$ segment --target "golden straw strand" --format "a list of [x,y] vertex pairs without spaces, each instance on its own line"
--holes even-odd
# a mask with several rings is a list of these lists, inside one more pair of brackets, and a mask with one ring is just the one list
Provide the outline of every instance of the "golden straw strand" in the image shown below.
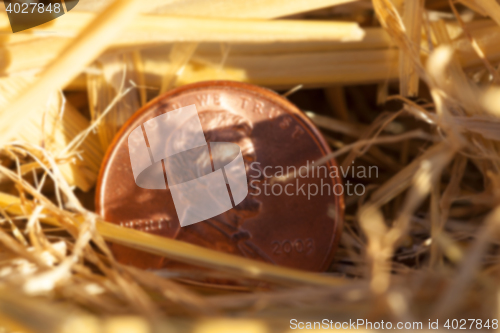
[[78,36],[73,43],[62,52],[41,74],[38,80],[25,91],[18,96],[8,107],[0,112],[0,116],[3,120],[0,126],[0,144],[5,144],[19,129],[25,120],[31,117],[32,113],[38,111],[37,105],[42,104],[52,92],[62,88],[73,79],[93,60],[107,47],[117,33],[127,24],[131,21],[136,14],[141,1],[137,0],[117,0],[104,11],[95,18]]

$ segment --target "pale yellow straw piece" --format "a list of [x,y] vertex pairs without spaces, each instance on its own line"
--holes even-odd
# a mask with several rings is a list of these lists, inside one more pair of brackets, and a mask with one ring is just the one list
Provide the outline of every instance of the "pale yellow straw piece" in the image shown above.
[[118,32],[131,21],[138,11],[141,1],[137,0],[117,0],[104,11],[95,18],[78,36],[75,41],[64,50],[41,74],[34,84],[18,95],[8,107],[0,112],[0,116],[3,120],[0,125],[0,144],[6,144],[29,117],[35,112],[39,112],[39,106],[46,101],[48,96],[55,91],[62,88],[73,79],[106,48]]

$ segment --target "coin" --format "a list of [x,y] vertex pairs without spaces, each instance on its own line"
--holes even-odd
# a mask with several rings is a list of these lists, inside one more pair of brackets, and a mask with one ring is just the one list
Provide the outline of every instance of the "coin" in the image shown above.
[[[331,151],[319,131],[300,110],[283,97],[269,90],[249,84],[226,81],[210,81],[187,85],[167,92],[149,103],[133,115],[118,133],[108,150],[100,172],[96,194],[96,211],[107,221],[126,227],[187,242],[211,249],[279,265],[312,271],[324,271],[329,267],[339,240],[343,222],[344,204],[342,194],[336,190],[341,184],[340,176],[333,171],[336,167],[335,161],[331,160],[321,168],[313,163]],[[216,142],[231,142],[239,145],[243,157],[249,190],[244,200],[226,212],[198,223],[181,227],[172,195],[165,176],[166,189],[145,189],[138,186],[135,181],[128,143],[131,132],[155,117],[195,104],[206,141],[210,144]],[[168,268],[171,262],[163,258],[119,245],[111,244],[112,251],[120,262],[150,269]]]

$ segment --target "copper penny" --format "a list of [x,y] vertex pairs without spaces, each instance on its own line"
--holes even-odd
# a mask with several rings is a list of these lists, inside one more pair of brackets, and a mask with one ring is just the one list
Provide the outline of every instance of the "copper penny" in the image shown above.
[[[324,271],[330,265],[341,233],[344,208],[343,196],[334,190],[335,185],[341,186],[341,180],[330,171],[337,166],[332,159],[323,169],[318,168],[300,169],[330,152],[328,146],[315,126],[293,104],[272,91],[252,85],[226,81],[209,81],[184,86],[165,93],[152,101],[133,115],[116,136],[107,153],[100,173],[96,195],[96,210],[104,219],[122,226],[199,245],[208,248],[275,264],[312,271]],[[136,129],[149,120],[174,110],[195,104],[205,137],[207,142],[230,142],[238,144],[241,150],[247,175],[248,194],[243,201],[226,212],[196,224],[181,227],[166,176],[166,189],[146,189],[136,186],[129,153],[128,136]],[[112,243],[112,250],[119,261],[143,268],[156,269],[167,267],[170,263],[166,259]]]

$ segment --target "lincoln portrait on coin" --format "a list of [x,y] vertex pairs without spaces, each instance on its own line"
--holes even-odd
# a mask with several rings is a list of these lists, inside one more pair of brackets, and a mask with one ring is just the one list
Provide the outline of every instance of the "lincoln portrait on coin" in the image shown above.
[[[232,209],[219,215],[201,222],[181,228],[178,239],[228,253],[237,254],[252,258],[274,263],[270,257],[252,241],[252,235],[244,229],[244,220],[257,216],[261,209],[262,204],[253,193],[254,189],[250,188],[247,197]],[[247,178],[256,179],[250,166],[257,158],[251,136],[253,128],[251,123],[241,116],[225,111],[209,111],[199,112],[200,121],[208,144],[218,142],[229,142],[237,144],[241,150],[244,160]],[[176,163],[184,163],[184,169],[193,169],[193,164],[198,168],[206,168],[207,158],[200,155],[200,159],[188,166],[188,161],[176,161]],[[195,169],[193,172],[200,173],[192,178],[199,177],[202,172]],[[179,165],[175,166],[177,170]]]

